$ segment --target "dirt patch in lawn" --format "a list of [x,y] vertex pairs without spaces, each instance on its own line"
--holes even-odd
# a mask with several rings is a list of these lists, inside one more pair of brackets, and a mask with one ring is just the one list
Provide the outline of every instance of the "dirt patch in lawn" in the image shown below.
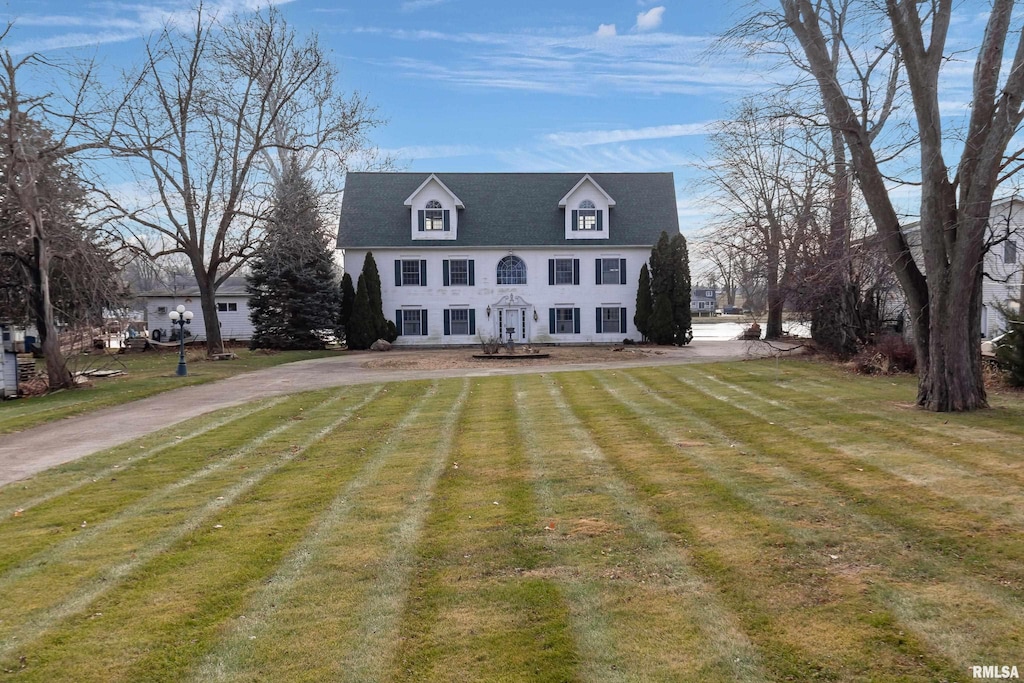
[[475,346],[462,349],[403,350],[391,351],[367,358],[362,367],[371,369],[426,370],[436,369],[482,367],[521,367],[525,364],[542,365],[573,363],[607,363],[632,361],[647,357],[666,355],[666,351],[655,347],[609,346],[542,347],[541,352],[549,355],[545,358],[522,358],[531,355],[524,350],[518,348],[513,359],[504,358],[507,354],[503,351],[495,358],[477,359],[472,356],[481,350]]

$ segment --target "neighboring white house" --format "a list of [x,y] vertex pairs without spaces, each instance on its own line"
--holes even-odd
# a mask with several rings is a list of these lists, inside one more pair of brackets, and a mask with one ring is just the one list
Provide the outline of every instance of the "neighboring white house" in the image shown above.
[[[194,279],[178,278],[172,286],[140,293],[136,295],[144,304],[146,328],[151,339],[167,341],[173,332],[169,312],[181,304],[194,313],[194,318],[186,328],[198,339],[205,339],[205,320],[199,297],[199,291]],[[248,295],[243,277],[230,277],[217,289],[216,300],[222,339],[226,341],[248,341],[252,338],[253,326],[249,318]]]
[[356,282],[368,251],[372,251],[380,273],[384,316],[395,321],[401,345],[465,345],[492,337],[524,343],[620,342],[625,338],[640,339],[633,322],[639,272],[663,230],[671,235],[679,231],[673,175],[669,173],[348,173],[336,245],[344,251],[346,267]]
[[[987,338],[998,335],[1006,330],[1006,322],[998,308],[1006,308],[1019,311],[1019,302],[1022,295],[1022,271],[1024,267],[1024,199],[1016,196],[993,201],[987,238],[990,244],[983,263],[982,307],[980,326],[980,337]],[[918,263],[922,264],[923,258],[920,252],[918,223],[906,225],[904,230]]]

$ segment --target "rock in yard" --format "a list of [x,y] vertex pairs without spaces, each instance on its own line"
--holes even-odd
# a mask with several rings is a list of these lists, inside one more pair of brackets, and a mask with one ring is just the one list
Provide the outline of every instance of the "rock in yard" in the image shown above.
[[371,345],[370,349],[374,351],[387,351],[391,350],[392,346],[389,342],[383,339],[378,339]]

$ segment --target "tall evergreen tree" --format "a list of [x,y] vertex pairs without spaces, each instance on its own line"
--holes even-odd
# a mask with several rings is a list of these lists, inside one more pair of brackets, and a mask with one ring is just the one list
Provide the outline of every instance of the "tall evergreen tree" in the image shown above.
[[388,332],[386,319],[383,313],[382,304],[381,281],[376,263],[372,252],[368,252],[364,260],[362,275],[366,280],[367,295],[372,319],[371,324],[375,340],[379,338],[386,338]]
[[679,346],[688,344],[692,339],[692,324],[690,307],[691,301],[691,279],[689,266],[687,245],[684,235],[676,233],[670,240],[670,254],[672,273],[672,296],[671,294],[674,343]]
[[650,275],[653,306],[649,321],[649,339],[658,344],[684,345],[692,339],[692,331],[689,307],[691,287],[686,242],[680,233],[671,238],[663,231],[657,243],[652,249]]
[[634,317],[634,324],[644,340],[650,339],[650,332],[651,318],[653,314],[653,302],[651,290],[651,283],[650,272],[647,263],[644,263],[641,268],[639,276],[636,304],[636,311]]
[[336,336],[339,340],[346,339],[347,331],[354,307],[355,291],[353,284],[351,275],[346,272],[343,276],[339,287],[340,301],[339,315],[336,328]]
[[339,300],[330,238],[320,217],[318,200],[312,184],[292,161],[281,177],[276,193],[275,202],[263,246],[252,262],[251,272],[247,277],[247,289],[250,294],[250,316],[254,327],[251,348],[305,349],[324,349],[327,334],[334,330],[339,312]]
[[366,284],[365,274],[360,274],[356,285],[352,312],[346,330],[347,348],[354,350],[364,350],[369,348],[377,338],[373,325],[373,317]]

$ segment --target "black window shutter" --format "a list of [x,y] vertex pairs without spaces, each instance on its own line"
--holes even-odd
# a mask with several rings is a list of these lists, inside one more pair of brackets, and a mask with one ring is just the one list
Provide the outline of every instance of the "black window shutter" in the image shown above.
[[578,231],[578,210],[572,210],[571,215],[571,231]]
[[399,288],[402,284],[402,264],[401,260],[395,260],[395,286]]
[[580,259],[573,259],[573,285],[580,285]]
[[476,335],[475,322],[475,309],[469,309],[469,335]]
[[555,285],[555,259],[548,259],[548,265],[549,285]]
[[602,259],[599,258],[595,260],[595,282],[598,286],[602,284]]
[[581,308],[574,308],[574,333],[579,335],[580,331],[580,314]]
[[451,335],[450,314],[450,309],[444,309],[443,314],[443,335],[447,336]]
[[470,259],[472,260],[468,260],[468,284],[471,286],[475,286],[475,277],[474,260]]
[[420,260],[420,286],[427,286],[427,260]]
[[598,334],[602,333],[602,310],[599,306],[596,310],[596,325],[595,329]]
[[450,210],[443,210],[443,231],[450,231]]
[[403,318],[402,309],[397,309],[396,314],[395,321],[397,333],[400,337],[403,333]]
[[627,327],[627,309],[624,307],[620,309],[620,332],[626,335]]
[[418,210],[418,231],[425,231],[425,210]]
[[554,335],[555,331],[555,324],[556,326],[555,317],[555,308],[549,308],[549,333]]
[[624,285],[627,284],[626,263],[626,259],[622,258],[620,261],[620,284]]
[[428,311],[424,309],[420,311],[421,317],[421,336],[428,336]]
[[444,287],[450,286],[450,269],[449,260],[446,259],[442,261],[443,283]]
[[602,228],[602,221],[603,211],[598,210],[596,213],[596,229],[600,231],[604,228]]

